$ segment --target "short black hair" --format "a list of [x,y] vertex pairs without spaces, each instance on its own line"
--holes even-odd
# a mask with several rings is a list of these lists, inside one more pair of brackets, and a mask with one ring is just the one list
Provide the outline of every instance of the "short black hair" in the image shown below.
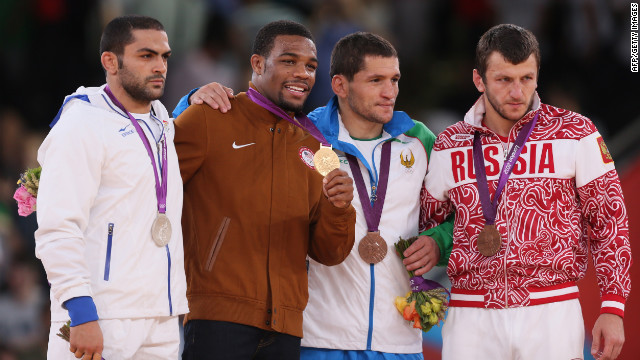
[[287,20],[279,20],[268,23],[257,32],[253,45],[252,54],[256,54],[267,58],[274,46],[274,39],[280,35],[292,35],[304,37],[315,43],[315,41],[309,29],[308,29],[303,25],[293,21]]
[[348,81],[353,80],[354,75],[364,68],[364,61],[366,56],[398,57],[396,50],[390,42],[378,35],[367,32],[356,32],[340,39],[335,45],[331,55],[330,76],[338,75],[342,75],[346,77]]
[[100,43],[100,54],[106,51],[115,53],[119,60],[123,54],[125,46],[132,43],[134,39],[132,32],[134,30],[153,30],[164,31],[164,26],[156,19],[147,16],[137,15],[125,15],[113,19],[106,25],[103,31]]
[[483,34],[478,43],[476,49],[476,68],[480,76],[485,80],[488,59],[493,52],[496,51],[512,64],[519,64],[527,60],[531,54],[534,54],[539,70],[541,58],[539,43],[533,33],[519,26],[511,24],[501,24],[493,27]]

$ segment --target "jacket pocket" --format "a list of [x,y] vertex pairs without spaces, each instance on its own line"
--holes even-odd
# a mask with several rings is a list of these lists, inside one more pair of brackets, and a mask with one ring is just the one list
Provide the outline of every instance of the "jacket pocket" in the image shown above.
[[109,281],[110,268],[111,256],[112,244],[114,228],[114,224],[109,222],[108,226],[107,245],[105,264],[104,277],[104,281]]
[[217,256],[221,247],[227,232],[228,227],[230,222],[230,218],[224,217],[213,240],[213,242],[209,250],[207,258],[208,259],[205,266],[205,271],[211,271],[215,262]]

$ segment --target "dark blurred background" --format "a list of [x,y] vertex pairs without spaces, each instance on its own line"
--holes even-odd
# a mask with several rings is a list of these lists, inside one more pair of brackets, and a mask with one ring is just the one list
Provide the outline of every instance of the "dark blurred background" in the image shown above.
[[[194,87],[214,80],[233,87],[237,92],[246,90],[250,75],[249,59],[252,40],[257,30],[268,21],[286,18],[308,25],[315,36],[320,63],[315,87],[307,104],[308,110],[324,105],[332,94],[328,74],[330,52],[336,41],[344,35],[360,30],[375,32],[390,40],[398,49],[402,74],[401,89],[396,108],[425,123],[435,134],[460,119],[479,95],[471,82],[475,45],[482,33],[495,24],[513,23],[534,31],[541,45],[542,59],[538,90],[543,102],[582,113],[594,121],[609,146],[622,180],[631,221],[632,243],[640,241],[634,230],[640,216],[640,105],[640,74],[631,72],[630,0],[294,0],[0,0],[0,187],[0,360],[21,359],[44,359],[48,330],[48,286],[40,262],[35,258],[33,233],[37,226],[35,216],[19,217],[12,197],[19,174],[27,168],[37,166],[36,152],[64,98],[80,86],[99,86],[105,81],[99,60],[98,45],[102,27],[116,15],[135,13],[155,17],[165,25],[173,52],[169,63],[168,82],[163,102],[170,112],[180,97]],[[625,320],[627,343],[621,359],[633,359],[640,349],[634,341],[640,334],[640,311],[632,293]],[[588,338],[599,307],[597,287],[591,273],[580,285]],[[425,359],[438,359],[441,339],[437,328],[425,336]]]

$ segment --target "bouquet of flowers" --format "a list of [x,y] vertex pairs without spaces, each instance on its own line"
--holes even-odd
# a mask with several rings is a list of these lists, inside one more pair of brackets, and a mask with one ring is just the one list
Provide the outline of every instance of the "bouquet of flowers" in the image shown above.
[[28,216],[36,210],[36,201],[38,190],[41,171],[41,167],[27,169],[21,176],[17,183],[19,186],[15,192],[13,197],[18,202],[18,213],[22,216]]
[[[448,292],[443,286],[436,282],[415,275],[413,271],[408,271],[410,278],[411,291],[404,296],[397,296],[394,302],[397,309],[405,320],[413,322],[413,328],[418,328],[427,333],[434,325],[439,324],[440,320],[444,321],[444,316],[448,306],[447,296]],[[395,245],[396,253],[404,260],[404,252],[418,237],[413,237],[408,239],[401,239]]]

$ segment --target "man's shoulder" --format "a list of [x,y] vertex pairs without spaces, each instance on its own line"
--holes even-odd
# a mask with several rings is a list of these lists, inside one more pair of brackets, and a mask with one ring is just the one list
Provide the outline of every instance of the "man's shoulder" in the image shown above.
[[461,121],[449,126],[438,135],[434,145],[434,151],[460,147],[465,146],[471,146],[475,130],[472,126],[462,121]]
[[232,108],[225,113],[213,108],[206,103],[189,105],[179,116],[175,118],[175,121],[179,123],[188,119],[192,120],[194,119],[198,119],[202,120],[210,118],[218,119],[222,120],[226,119],[247,117],[246,115],[247,111],[252,111],[256,105],[247,97],[245,93],[240,93],[229,99]]
[[539,120],[540,126],[547,129],[546,132],[555,137],[570,138],[582,138],[597,131],[596,127],[589,118],[579,113],[569,110],[542,103],[540,108],[541,116]]
[[102,122],[109,121],[114,121],[121,122],[126,119],[114,112],[109,111],[104,108],[87,101],[76,100],[78,101],[71,101],[67,104],[65,106],[59,120],[53,128],[52,131],[59,129],[70,128],[78,130],[89,130],[96,129],[96,125]]
[[418,138],[422,143],[428,142],[432,142],[435,140],[435,136],[433,132],[423,123],[419,121],[412,119],[413,125],[409,130],[404,132],[403,135],[411,137]]

